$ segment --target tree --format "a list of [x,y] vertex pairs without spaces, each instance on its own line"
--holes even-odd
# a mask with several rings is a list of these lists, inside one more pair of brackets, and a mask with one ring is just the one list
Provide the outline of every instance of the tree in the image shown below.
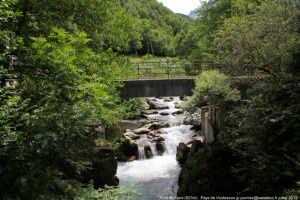
[[219,59],[234,70],[253,70],[258,69],[275,76],[281,73],[285,73],[289,71],[287,65],[293,51],[299,44],[299,23],[296,4],[288,1],[279,1],[275,4],[272,4],[267,1],[262,3],[255,13],[251,15],[235,16],[225,21],[224,25],[220,30],[214,41],[216,51],[219,55]]

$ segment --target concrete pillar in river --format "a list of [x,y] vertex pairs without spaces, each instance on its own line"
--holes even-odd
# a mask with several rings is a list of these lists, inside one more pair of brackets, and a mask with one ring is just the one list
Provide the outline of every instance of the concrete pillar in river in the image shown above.
[[220,122],[220,114],[217,110],[217,109],[211,106],[201,107],[201,131],[202,133],[205,137],[205,141],[207,144],[211,144],[213,143],[215,139],[215,135],[220,128],[221,123]]

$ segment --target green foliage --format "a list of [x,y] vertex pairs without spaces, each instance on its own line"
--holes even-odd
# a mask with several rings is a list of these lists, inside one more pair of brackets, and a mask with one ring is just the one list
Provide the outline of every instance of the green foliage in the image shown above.
[[124,77],[127,78],[160,78],[185,77],[188,75],[193,75],[192,73],[187,74],[187,71],[183,68],[186,66],[191,66],[192,64],[179,59],[180,58],[174,57],[159,57],[148,54],[144,56],[134,56],[130,59],[135,67],[135,70],[131,73],[129,77]]
[[[79,157],[87,157],[90,153],[94,144],[94,139],[98,136],[86,130],[87,125],[93,125],[97,120],[109,125],[116,123],[118,119],[119,106],[117,105],[118,99],[116,92],[117,83],[113,81],[121,72],[118,67],[115,55],[111,53],[96,54],[87,46],[88,40],[85,33],[78,31],[73,35],[61,29],[55,28],[47,37],[32,38],[33,42],[14,67],[15,73],[23,75],[15,77],[18,83],[15,87],[19,95],[8,96],[1,89],[1,96],[4,100],[0,107],[1,127],[1,157],[2,163],[0,172],[2,185],[1,192],[7,198],[38,199],[42,197],[52,196],[52,188],[57,188],[57,196],[64,196],[65,188],[60,187],[62,174],[60,163],[66,160],[70,161],[80,168],[84,168],[81,164]],[[18,63],[26,63],[26,67]]]
[[[233,110],[228,117],[226,135],[222,135],[222,142],[229,145],[241,159],[234,166],[233,174],[241,179],[240,185],[244,187],[245,194],[253,194],[254,192],[261,195],[266,194],[282,194],[284,189],[295,187],[299,177],[298,173],[300,168],[299,162],[300,158],[300,149],[298,144],[300,140],[300,123],[299,125],[300,109],[299,103],[300,97],[300,93],[299,80],[289,77],[280,77],[280,80],[272,78],[260,84],[253,90],[252,94],[253,98],[246,104]],[[246,178],[249,182],[243,182]]]
[[71,102],[78,112],[82,114],[87,113],[91,118],[87,119],[86,123],[90,125],[97,116],[102,116],[101,120],[107,124],[112,123],[117,111],[113,111],[117,100],[116,91],[117,83],[110,81],[116,79],[122,72],[118,66],[119,63],[115,61],[117,57],[112,53],[103,53],[97,54],[87,47],[88,40],[85,33],[81,32],[77,32],[73,35],[68,33],[62,29],[54,28],[52,32],[46,37],[34,38],[30,54],[32,55],[29,60],[25,58],[24,62],[32,65],[37,73],[30,74],[29,77],[24,77],[25,83],[28,87],[27,95],[33,96],[38,99],[42,98],[47,99],[47,91],[52,91],[50,98],[54,101],[62,101]]
[[77,192],[78,196],[74,199],[77,200],[104,200],[102,199],[109,200],[129,200],[137,198],[139,194],[131,187],[125,187],[111,188],[107,188],[103,189],[95,190],[91,187],[87,188],[78,190]]
[[216,196],[220,195],[229,196],[234,196],[238,190],[239,185],[235,183],[235,178],[230,172],[232,162],[235,162],[235,158],[231,154],[229,148],[220,150],[218,149],[214,149],[219,153],[210,155],[210,151],[208,148],[203,151],[202,155],[190,155],[182,168],[179,180],[180,180],[180,187],[177,195],[181,197],[192,195],[193,196],[199,196],[203,195],[208,196]]
[[[212,33],[207,35],[198,35],[198,58],[213,59],[227,64],[220,69],[236,73],[255,72],[266,76],[257,83],[249,93],[247,101],[243,101],[239,104],[234,104],[229,107],[222,103],[226,98],[226,84],[215,83],[206,90],[201,87],[211,83],[208,79],[204,79],[202,84],[197,84],[194,96],[188,104],[188,109],[192,109],[196,106],[200,106],[207,103],[223,109],[224,120],[224,128],[215,139],[215,149],[213,158],[219,157],[219,160],[207,160],[203,163],[198,163],[198,168],[192,168],[193,173],[198,172],[196,180],[185,190],[189,196],[189,191],[195,191],[194,195],[210,194],[215,191],[212,195],[222,195],[222,188],[232,185],[231,194],[246,196],[256,195],[260,196],[271,195],[297,195],[299,191],[300,150],[299,146],[300,132],[299,119],[300,115],[299,52],[299,1],[281,0],[271,1],[267,0],[261,1],[252,1],[242,0],[228,1],[219,0],[215,1],[209,1],[203,9],[199,11],[198,27],[194,29],[200,33]],[[226,174],[233,179],[227,180],[227,185],[219,186],[217,192],[211,180],[207,176],[203,177],[201,174],[211,175],[220,170],[221,165],[223,170],[222,174]],[[186,184],[193,175],[187,170],[185,176]],[[199,169],[204,165],[209,165],[209,170],[203,172]],[[221,156],[223,150],[230,150],[226,158]],[[229,160],[233,161],[226,164],[225,170],[222,165]],[[192,190],[198,186],[200,190]],[[192,51],[188,56],[193,57]],[[221,84],[220,91],[216,90]],[[211,91],[215,91],[212,96]]]
[[203,106],[210,105],[215,107],[221,109],[232,102],[237,102],[240,98],[239,92],[235,89],[231,89],[229,81],[227,76],[215,70],[211,71],[205,71],[200,75],[196,81],[196,87],[193,95],[191,99],[187,103],[185,107],[186,110],[191,111],[198,107],[199,108]]
[[294,49],[300,46],[298,28],[299,30],[299,8],[297,8],[295,4],[289,1],[279,0],[275,2],[265,1],[255,10],[253,14],[249,15],[235,16],[225,20],[224,25],[219,31],[214,41],[214,46],[218,53],[219,58],[222,62],[231,67],[231,71],[239,71],[262,70],[272,75],[276,76],[280,73],[286,73],[290,70],[287,66],[294,51]]
[[136,99],[130,99],[126,101],[123,102],[123,108],[124,118],[127,119],[136,119],[140,117],[142,113],[144,103],[143,99],[139,98],[134,98]]
[[180,55],[191,60],[212,61],[215,57],[214,49],[212,45],[215,35],[224,22],[224,20],[232,15],[232,7],[233,1],[229,0],[211,0],[205,3],[197,10],[198,18],[187,30],[183,30],[177,39],[177,47],[180,51]]
[[33,35],[46,34],[50,32],[52,27],[59,27],[72,32],[75,26],[88,34],[88,37],[92,39],[90,45],[97,51],[110,48],[120,52],[128,50],[132,44],[137,48],[140,46],[140,34],[137,25],[137,20],[127,11],[121,6],[118,0],[102,1],[85,0],[77,1],[67,0],[63,1],[55,0],[49,2],[45,1],[33,0],[35,1],[20,1],[19,7],[23,13],[23,22],[20,26],[20,33],[25,36],[30,32]]
[[[92,1],[93,0],[71,1],[6,0],[0,3],[0,156],[1,163],[0,170],[0,199],[118,199],[122,196],[126,196],[122,189],[96,191],[90,188],[85,188],[66,174],[64,163],[69,163],[79,174],[89,167],[85,164],[88,159],[99,135],[87,127],[94,126],[114,126],[123,115],[124,107],[121,103],[117,90],[120,84],[114,80],[123,77],[130,71],[131,65],[128,59],[115,53],[134,53],[139,49],[147,49],[146,45],[151,41],[152,54],[172,54],[172,38],[187,20],[183,17],[176,15],[165,9],[155,1]],[[129,117],[134,117],[140,113],[139,101],[133,101],[125,103],[126,109],[130,108]],[[142,16],[142,2],[150,6],[145,11],[148,15]],[[139,13],[134,12],[134,7],[139,8]],[[161,10],[157,13],[152,13],[153,10]],[[134,6],[125,6],[129,2]],[[168,23],[168,28],[162,27]]]
[[185,28],[192,21],[188,17],[177,14],[175,14],[167,8],[163,6],[155,0],[126,0],[122,1],[122,5],[134,15],[134,17],[138,19],[138,24],[140,29],[142,48],[132,50],[142,55],[149,54],[161,56],[174,56],[177,54],[175,46],[175,38],[179,31]]

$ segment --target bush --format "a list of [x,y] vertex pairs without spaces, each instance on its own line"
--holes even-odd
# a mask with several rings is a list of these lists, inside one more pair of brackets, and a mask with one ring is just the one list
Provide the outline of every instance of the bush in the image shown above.
[[90,187],[77,190],[77,195],[75,199],[76,200],[103,200],[101,199],[110,200],[121,200],[119,199],[126,200],[134,199],[138,198],[139,194],[131,186],[129,187],[108,187],[104,189],[94,190],[90,185]]
[[126,101],[124,101],[123,106],[123,114],[125,119],[136,119],[140,117],[143,109],[143,100],[140,98],[136,98],[134,99],[130,99]]
[[299,107],[300,91],[299,81],[296,77],[288,76],[282,76],[277,78],[271,78],[267,79],[255,86],[252,92],[252,98],[246,104],[237,107],[228,115],[226,124],[227,130],[222,136],[222,143],[229,146],[240,158],[233,164],[232,173],[241,180],[239,184],[244,192],[243,195],[247,195],[251,194],[262,195],[266,194],[273,195],[282,195],[285,190],[297,188],[297,181],[299,181],[299,171],[300,167],[299,162],[300,158],[299,154],[300,128],[299,120],[300,114],[300,105]]
[[236,89],[232,89],[228,80],[227,76],[220,72],[216,70],[209,71],[203,71],[196,81],[196,87],[194,93],[192,97],[185,106],[185,109],[191,113],[195,108],[204,106],[209,105],[214,106],[221,109],[227,105],[232,102],[237,102],[240,98],[240,93]]

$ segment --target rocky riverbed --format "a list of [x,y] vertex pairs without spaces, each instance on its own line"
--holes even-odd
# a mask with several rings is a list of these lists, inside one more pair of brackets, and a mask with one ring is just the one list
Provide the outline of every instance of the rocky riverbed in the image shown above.
[[178,189],[178,178],[180,171],[180,166],[177,160],[182,161],[181,155],[186,156],[180,152],[178,156],[177,150],[180,143],[187,145],[186,148],[195,140],[203,139],[197,130],[197,122],[201,119],[196,119],[197,113],[193,116],[188,115],[183,112],[182,107],[183,101],[179,98],[166,97],[168,98],[150,98],[146,100],[150,108],[143,113],[144,119],[134,121],[133,130],[128,128],[122,135],[130,141],[131,150],[127,156],[127,162],[119,162],[117,174],[120,181],[120,185],[133,185],[141,194],[140,199],[157,199],[168,196],[175,197]]

